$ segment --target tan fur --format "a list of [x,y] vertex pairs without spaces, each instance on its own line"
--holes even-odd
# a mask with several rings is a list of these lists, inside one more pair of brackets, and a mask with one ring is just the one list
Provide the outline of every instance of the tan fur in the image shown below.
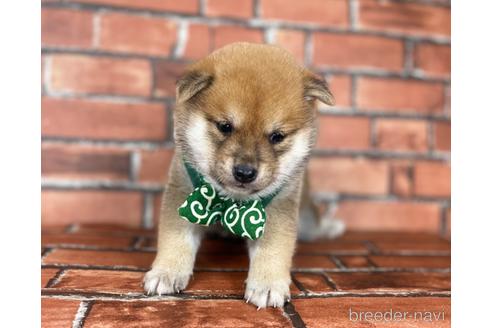
[[[186,73],[177,83],[177,104],[174,117],[175,129],[176,151],[169,174],[169,183],[164,194],[159,226],[158,253],[150,271],[144,276],[145,288],[148,293],[167,294],[177,292],[185,288],[191,275],[198,246],[205,229],[179,218],[177,209],[193,189],[183,165],[183,159],[191,163],[222,193],[238,199],[249,199],[267,195],[281,188],[279,193],[265,210],[268,217],[264,235],[257,241],[249,242],[250,262],[245,298],[259,307],[281,306],[289,296],[290,268],[295,246],[305,163],[316,136],[316,120],[315,101],[319,100],[329,104],[333,104],[333,97],[322,80],[296,64],[295,59],[285,50],[274,46],[237,43],[223,48],[190,66]],[[259,168],[257,180],[246,185],[238,185],[231,173],[232,167],[239,163],[247,163]],[[217,129],[216,122],[229,121],[234,125],[234,132],[226,136]],[[287,137],[281,142],[273,145],[269,140],[269,135],[275,131],[280,131]],[[313,206],[304,196],[304,201]]]

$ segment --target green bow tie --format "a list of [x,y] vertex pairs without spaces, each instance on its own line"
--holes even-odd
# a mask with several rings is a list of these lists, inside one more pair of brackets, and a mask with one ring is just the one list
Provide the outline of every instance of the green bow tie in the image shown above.
[[219,221],[225,229],[236,235],[254,240],[258,239],[263,235],[266,218],[266,214],[264,209],[271,201],[276,194],[275,193],[266,198],[258,200],[241,201],[234,201],[233,199],[219,195],[211,184],[205,181],[203,177],[193,168],[186,161],[184,164],[192,182],[195,188],[182,205],[177,209],[180,217],[192,223],[208,226]]

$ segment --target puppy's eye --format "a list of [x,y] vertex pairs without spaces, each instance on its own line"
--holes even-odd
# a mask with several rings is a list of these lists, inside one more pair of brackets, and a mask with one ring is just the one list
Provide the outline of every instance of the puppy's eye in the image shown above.
[[217,122],[216,125],[218,130],[224,134],[227,135],[232,133],[234,129],[232,124],[228,122],[222,121],[224,122]]
[[281,142],[285,139],[285,135],[282,133],[277,131],[272,133],[271,133],[269,137],[269,140],[271,144],[277,144]]

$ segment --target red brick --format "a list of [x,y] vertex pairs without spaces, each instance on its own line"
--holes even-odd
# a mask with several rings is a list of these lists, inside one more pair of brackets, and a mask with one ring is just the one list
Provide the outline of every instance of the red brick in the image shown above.
[[149,269],[155,257],[155,253],[143,252],[131,252],[109,251],[79,250],[73,249],[56,249],[43,258],[42,263],[47,264],[84,265],[97,266],[101,266],[124,267],[136,269]]
[[346,75],[331,75],[328,79],[328,83],[330,91],[331,91],[335,98],[335,106],[340,107],[347,107],[351,106],[351,80],[350,76]]
[[182,75],[185,69],[186,65],[182,63],[178,63],[169,61],[158,61],[155,66],[155,86],[154,95],[161,97],[175,97],[176,84],[176,80]]
[[239,328],[252,327],[290,327],[290,321],[279,308],[269,308],[258,311],[256,307],[241,300],[220,299],[206,300],[176,300],[131,302],[111,301],[96,301],[91,309],[90,315],[84,322],[85,326],[92,327],[125,327],[134,322],[134,327],[178,327],[182,328],[201,327],[235,327]]
[[141,283],[143,278],[144,272],[121,271],[101,270],[67,270],[63,275],[58,283],[53,287],[67,291],[78,291],[98,293],[123,294],[143,294],[143,289]]
[[87,234],[107,236],[128,236],[155,237],[158,233],[154,230],[137,227],[133,227],[128,225],[122,224],[114,224],[92,223],[85,223],[81,224],[76,224],[74,229],[77,234]]
[[326,67],[357,68],[377,68],[389,70],[398,70],[402,69],[404,61],[403,55],[404,51],[402,41],[374,36],[350,35],[341,34],[313,33],[313,61],[314,65]]
[[130,155],[128,151],[120,149],[110,148],[97,148],[86,146],[69,145],[47,144],[42,144],[42,151],[41,172],[43,178],[70,179],[85,179],[124,180],[128,180],[130,169]]
[[451,246],[450,242],[441,239],[433,241],[421,241],[417,242],[413,241],[396,240],[390,241],[375,241],[374,243],[377,248],[382,252],[387,253],[402,253],[417,252],[421,253],[438,252],[451,252]]
[[246,252],[244,252],[241,254],[233,254],[229,252],[225,251],[222,253],[214,253],[216,254],[202,252],[198,253],[195,265],[195,269],[247,269],[249,265],[249,261]]
[[207,5],[205,15],[213,17],[225,17],[244,18],[248,18],[252,16],[253,12],[253,0],[237,0],[233,1],[227,0],[207,0],[206,5]]
[[151,87],[152,76],[150,64],[148,61],[137,59],[124,59],[104,57],[92,57],[81,55],[54,55],[50,57],[51,63],[51,77],[50,86],[53,91],[60,92],[107,94],[143,96],[149,96]]
[[450,291],[451,287],[450,273],[436,273],[428,272],[426,273],[416,272],[352,272],[350,273],[329,273],[330,278],[334,281],[339,290],[343,291],[358,292],[402,292],[400,291],[413,292],[444,291]]
[[442,239],[438,233],[434,232],[428,233],[429,232],[424,232],[392,231],[390,232],[382,230],[383,231],[359,231],[349,230],[344,233],[340,238],[341,240],[354,242],[355,241],[370,241],[374,242],[381,241],[394,241],[417,242],[429,242],[442,241]]
[[427,132],[427,122],[425,121],[408,120],[388,119],[381,119],[376,121],[375,133],[376,135],[376,147],[382,150],[406,151],[423,152],[427,150],[428,137]]
[[190,59],[199,59],[207,55],[211,49],[211,44],[210,27],[206,25],[198,24],[190,24],[188,28],[188,37],[184,51],[183,57]]
[[194,13],[198,13],[199,9],[199,0],[182,0],[178,1],[174,0],[141,0],[137,1],[131,0],[68,0],[71,1],[75,1],[81,3],[99,4],[112,6],[129,8],[136,9],[147,9],[161,11],[181,12],[193,14]]
[[105,248],[127,248],[132,246],[134,238],[129,236],[125,236],[91,235],[71,233],[59,234],[48,234],[44,233],[41,238],[42,245],[48,247],[56,247],[61,245],[71,247],[80,247],[89,246]]
[[420,243],[421,242],[426,243],[443,241],[436,231],[430,232],[394,231],[359,231],[349,230],[344,233],[339,239],[346,241],[367,241],[378,242],[382,241],[385,242],[396,242],[398,241],[411,243],[412,242]]
[[42,202],[41,217],[43,225],[50,225],[86,222],[115,223],[126,224],[134,226],[138,226],[141,220],[143,201],[142,193],[134,192],[102,191],[66,191],[44,190],[41,197]]
[[361,0],[359,3],[359,23],[362,28],[409,33],[412,34],[429,34],[449,36],[451,28],[450,21],[450,8],[438,6],[431,6],[423,4],[409,3],[391,1]]
[[414,56],[415,60],[415,66],[419,69],[424,71],[428,75],[432,75],[445,77],[449,77],[451,69],[451,47],[447,45],[439,45],[424,43],[422,43],[417,45]]
[[414,171],[415,187],[415,194],[419,196],[438,197],[450,197],[451,191],[451,168],[449,164],[443,163],[424,162],[420,162],[415,165]]
[[338,239],[334,240],[321,240],[305,242],[299,241],[297,243],[296,252],[299,254],[322,254],[335,253],[339,254],[344,253],[367,253],[367,249],[361,242],[357,241],[346,241]]
[[451,208],[448,208],[445,212],[445,239],[446,237],[449,241],[451,238],[451,223],[452,225],[451,216]]
[[55,276],[60,270],[56,268],[43,268],[41,271],[41,288],[45,288],[47,284],[51,279],[55,277]]
[[301,268],[303,269],[310,268],[314,269],[315,268],[331,269],[336,268],[336,265],[330,260],[328,256],[322,255],[310,255],[296,254],[293,259],[292,267],[297,269]]
[[91,12],[72,10],[47,8],[43,8],[41,19],[42,24],[41,28],[42,36],[42,46],[80,47],[85,48],[91,47],[93,36],[92,26],[93,28],[93,16]]
[[100,36],[99,48],[105,50],[128,53],[127,52],[150,55],[168,56],[176,42],[177,36],[177,28],[176,23],[168,20],[115,13],[110,13],[101,15]]
[[153,221],[154,227],[158,227],[158,225],[160,217],[160,211],[162,204],[162,193],[155,193],[153,199]]
[[185,292],[188,293],[198,295],[236,295],[241,296],[244,294],[245,286],[245,281],[247,276],[247,272],[195,272]]
[[162,104],[149,104],[145,103],[135,104],[116,103],[97,101],[42,98],[42,136],[52,136],[74,138],[128,140],[164,140],[167,135],[167,113]]
[[[296,310],[299,314],[307,327],[313,328],[336,327],[349,327],[353,328],[372,327],[408,327],[431,328],[449,328],[451,325],[451,303],[450,298],[438,297],[329,297],[327,298],[303,299],[295,299],[293,302]],[[417,312],[421,312],[423,317],[424,313],[430,312],[435,313],[436,317],[440,314],[440,320],[427,321],[423,319],[418,321],[421,315]],[[355,318],[356,312],[358,316],[362,312],[372,315],[368,317],[363,314],[363,319]],[[399,312],[401,317],[394,317],[395,312]],[[379,313],[377,322],[373,314]],[[390,313],[386,315],[389,320],[384,320],[383,314]],[[403,320],[403,313],[407,313],[407,319]]]
[[369,119],[365,118],[343,117],[323,115],[319,117],[319,125],[318,138],[316,147],[319,148],[347,149],[356,150],[366,149],[370,147],[370,124]]
[[230,43],[241,41],[256,43],[263,43],[263,32],[257,29],[253,29],[236,26],[222,26],[218,26],[214,28],[213,41],[213,45],[214,49],[220,48]]
[[333,0],[329,1],[321,0],[306,0],[302,1],[290,0],[263,0],[260,2],[261,8],[260,6],[261,17],[267,19],[285,20],[289,21],[313,23],[330,26],[347,26],[348,22],[348,2],[344,0]]
[[446,151],[450,151],[451,149],[451,122],[436,122],[434,125],[434,143],[435,147],[437,150]]
[[276,44],[284,48],[293,54],[300,64],[304,64],[304,48],[305,38],[304,33],[300,31],[288,30],[278,30],[276,34],[276,39],[275,44]]
[[166,183],[169,169],[174,152],[173,149],[159,149],[161,150],[147,151],[142,151],[140,154],[141,160],[140,164],[139,181],[145,182]]
[[337,256],[337,257],[345,267],[350,268],[367,268],[372,266],[367,257],[365,256]]
[[385,231],[405,231],[438,232],[440,225],[440,206],[436,203],[406,202],[376,201],[341,201],[339,205],[338,209],[335,215],[346,223],[348,229],[374,231],[378,230]]
[[309,169],[312,191],[327,192],[365,194],[370,194],[375,195],[388,193],[389,175],[389,167],[387,163],[382,161],[375,161],[364,159],[338,158],[312,158],[309,164]]
[[443,112],[444,102],[444,89],[443,84],[426,82],[392,79],[373,78],[365,77],[359,79],[358,87],[357,100],[358,106],[365,110],[377,110],[388,111],[392,110],[417,112],[427,114]]
[[401,197],[410,197],[413,193],[413,182],[412,175],[411,166],[408,162],[404,161],[400,161],[396,162],[391,162],[391,192]]
[[335,290],[329,285],[326,280],[321,274],[317,273],[295,273],[294,276],[297,281],[300,282],[303,287],[308,291],[312,293],[325,293],[334,291]]
[[451,260],[450,256],[371,256],[370,258],[378,267],[395,268],[413,268],[442,269],[446,269],[450,268],[451,264]]
[[71,327],[74,319],[79,307],[80,301],[76,300],[57,299],[51,298],[41,298],[41,326],[44,328],[54,328]]

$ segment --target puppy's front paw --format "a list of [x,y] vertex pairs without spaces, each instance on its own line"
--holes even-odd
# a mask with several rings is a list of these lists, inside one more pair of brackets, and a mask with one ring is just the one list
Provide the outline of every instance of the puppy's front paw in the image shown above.
[[189,273],[182,273],[174,272],[170,270],[165,270],[154,268],[146,273],[143,280],[145,290],[148,295],[152,295],[156,294],[160,296],[161,295],[178,293],[186,288],[187,285],[191,276],[191,272]]
[[248,278],[245,294],[244,298],[245,298],[247,303],[251,302],[260,308],[264,308],[268,306],[277,307],[283,307],[285,301],[290,299],[290,291],[289,287],[290,283],[290,279],[281,279],[261,282],[257,280]]

